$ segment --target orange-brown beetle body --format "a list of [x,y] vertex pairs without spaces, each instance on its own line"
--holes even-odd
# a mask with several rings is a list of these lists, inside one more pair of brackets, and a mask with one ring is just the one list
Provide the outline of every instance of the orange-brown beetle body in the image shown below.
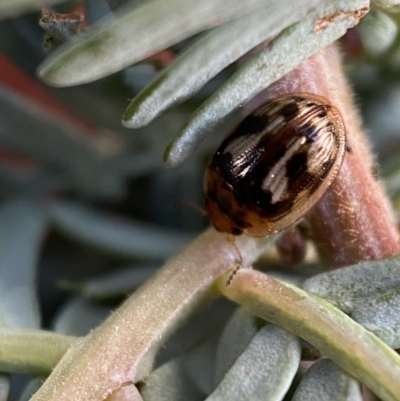
[[206,209],[212,224],[219,231],[235,235],[245,234],[254,237],[261,237],[284,230],[302,218],[323,196],[334,180],[341,166],[346,148],[346,138],[344,125],[338,110],[321,96],[307,93],[293,93],[276,98],[264,104],[243,120],[223,142],[213,157],[205,175]]

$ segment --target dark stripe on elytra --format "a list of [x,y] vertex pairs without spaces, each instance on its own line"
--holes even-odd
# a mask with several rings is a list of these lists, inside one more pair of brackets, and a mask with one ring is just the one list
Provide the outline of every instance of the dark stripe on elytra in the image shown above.
[[286,214],[290,211],[293,206],[294,198],[285,200],[280,202],[271,203],[272,198],[272,194],[268,191],[264,191],[259,185],[252,185],[248,190],[249,197],[252,201],[253,207],[259,215],[272,221],[276,221],[280,219],[282,215]]
[[299,109],[298,105],[294,102],[293,103],[289,103],[284,105],[278,112],[279,114],[283,116],[286,122],[288,122],[295,118],[297,114]]
[[250,115],[243,120],[233,131],[230,136],[232,141],[232,136],[235,138],[239,138],[239,137],[251,134],[256,134],[265,129],[269,122],[268,116],[264,114],[265,115]]
[[[243,152],[233,157],[233,154],[229,153],[219,154],[218,157],[214,157],[211,164],[211,168],[218,171],[219,175],[227,182],[232,185],[237,185],[237,183],[252,174],[253,169],[257,167],[259,161],[263,154],[263,148],[257,145],[256,149],[251,152]],[[244,170],[247,173],[243,174]]]
[[289,188],[291,185],[291,183],[297,181],[300,175],[304,173],[307,169],[308,152],[302,152],[300,153],[294,154],[288,161],[286,165],[286,175],[289,179]]
[[219,150],[215,153],[212,159],[210,164],[210,168],[216,170],[223,170],[221,171],[228,169],[232,162],[232,154],[229,152],[222,153],[224,152],[222,145]]

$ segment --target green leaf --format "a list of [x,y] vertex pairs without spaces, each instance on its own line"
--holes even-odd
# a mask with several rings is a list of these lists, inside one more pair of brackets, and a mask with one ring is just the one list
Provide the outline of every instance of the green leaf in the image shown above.
[[373,10],[367,14],[360,24],[359,31],[362,42],[363,48],[367,55],[374,57],[379,57],[389,49],[394,43],[397,37],[398,31],[396,22],[387,14],[378,10]]
[[63,288],[71,291],[75,291],[81,294],[86,298],[97,299],[104,299],[124,296],[132,292],[147,280],[150,276],[156,272],[156,266],[140,265],[133,265],[128,267],[113,270],[100,276],[92,278],[82,282],[67,281],[65,280],[61,281],[59,285]]
[[240,401],[244,400],[261,401],[280,401],[290,386],[299,366],[301,353],[301,344],[298,338],[278,327],[271,325],[267,325],[259,331],[232,367],[226,374],[221,382],[210,396],[206,398],[206,401]]
[[103,322],[110,315],[110,308],[90,301],[82,298],[75,297],[65,303],[57,315],[52,325],[54,331],[58,333],[73,336],[83,336],[88,334],[93,329]]
[[246,348],[251,340],[256,334],[258,330],[256,324],[254,316],[250,314],[243,308],[238,308],[225,327],[220,339],[218,348],[217,350],[215,366],[215,384],[217,385],[223,378],[227,372],[233,365],[237,359],[243,352]]
[[366,385],[379,397],[384,401],[400,401],[400,356],[378,338],[328,302],[312,295],[294,286],[277,281],[258,271],[246,269],[238,272],[230,287],[225,287],[226,274],[219,279],[219,288],[224,295],[246,308],[249,312],[278,325],[312,344],[324,355],[336,362],[342,369]]
[[326,358],[318,361],[312,365],[305,375],[296,389],[291,401],[327,401],[331,400],[338,401],[362,401],[362,398],[359,383],[349,376],[332,361]]
[[379,6],[384,7],[390,7],[395,6],[400,4],[400,1],[398,0],[372,0],[372,2]]
[[[168,167],[175,168],[182,164],[204,138],[207,134],[211,133],[219,122],[249,99],[289,72],[313,54],[342,36],[346,31],[358,23],[357,13],[360,9],[362,13],[368,9],[369,2],[365,0],[357,0],[350,2],[346,0],[338,0],[329,6],[321,6],[316,12],[300,22],[282,32],[269,46],[251,59],[242,67],[194,113],[188,121],[178,132],[175,138],[166,150],[165,157]],[[318,21],[323,21],[328,18],[329,24],[318,31]],[[334,13],[339,13],[337,18],[329,19]]]
[[48,224],[48,217],[45,210],[36,202],[23,199],[18,199],[2,205],[0,209],[0,312],[1,324],[5,327],[20,327],[39,328],[41,319],[39,302],[37,298],[36,279],[37,265],[42,243],[47,232]]
[[55,86],[68,86],[91,82],[120,70],[150,55],[199,32],[220,24],[231,19],[259,9],[267,4],[279,0],[248,0],[244,2],[240,0],[154,0],[138,6],[129,3],[120,7],[113,18],[106,18],[103,22],[76,36],[52,53],[39,68],[38,73],[45,83]]
[[326,299],[340,309],[349,314],[357,304],[363,304],[366,300],[375,298],[386,293],[396,287],[400,286],[400,256],[395,256],[378,260],[362,262],[356,265],[346,267],[329,272],[320,274],[305,281],[303,285],[303,289],[319,297]]
[[40,330],[28,329],[3,329],[0,329],[0,370],[4,372],[31,374],[40,375],[49,374],[72,344],[77,344],[77,339],[73,337],[62,335]]
[[196,385],[203,395],[202,399],[204,399],[204,395],[209,394],[215,388],[214,381],[214,369],[215,355],[219,337],[219,331],[215,334],[210,336],[204,341],[198,344],[185,353],[184,360],[186,368],[186,371],[190,378]]
[[266,40],[271,39],[284,29],[303,18],[321,2],[320,0],[302,0],[294,2],[290,0],[283,0],[279,2],[273,2],[264,8],[240,18],[227,23],[213,30],[191,47],[162,72],[158,76],[151,84],[135,97],[126,110],[123,117],[123,124],[130,128],[137,128],[147,124],[170,106],[189,97],[197,91],[220,71],[257,45]]
[[34,393],[41,387],[45,378],[43,377],[35,377],[35,378],[29,381],[20,397],[17,401],[29,401]]
[[190,240],[190,237],[177,230],[167,229],[162,229],[158,226],[129,219],[116,218],[99,211],[86,207],[82,204],[65,202],[52,205],[50,209],[52,222],[56,225],[58,229],[72,237],[121,256],[133,258],[137,257],[160,258],[164,258],[170,255]]
[[144,401],[199,401],[205,398],[204,396],[189,377],[183,358],[176,358],[163,365],[150,374],[145,380],[145,387],[141,394]]
[[0,401],[5,401],[9,400],[10,380],[10,376],[7,374],[2,373],[1,375],[0,373]]
[[396,349],[400,347],[400,286],[394,290],[380,296],[375,299],[363,302],[356,306],[351,315],[352,318],[368,330],[372,332],[383,341],[391,347]]

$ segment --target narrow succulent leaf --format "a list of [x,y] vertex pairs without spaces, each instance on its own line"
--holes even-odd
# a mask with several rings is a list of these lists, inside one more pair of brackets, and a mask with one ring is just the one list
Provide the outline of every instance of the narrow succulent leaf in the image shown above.
[[325,300],[316,297],[294,286],[280,282],[260,272],[247,269],[238,272],[230,287],[224,286],[225,275],[219,279],[219,288],[227,297],[243,306],[250,312],[280,326],[307,341],[336,363],[349,374],[363,383],[384,401],[400,401],[400,356],[378,338]]
[[319,297],[326,299],[340,309],[349,314],[354,308],[356,304],[364,303],[366,299],[373,299],[384,294],[393,289],[400,286],[400,256],[395,256],[378,260],[362,262],[356,265],[346,267],[342,269],[320,274],[305,281],[303,285],[303,289]]
[[[1,0],[0,5],[0,20],[6,18],[14,17],[20,14],[31,11],[35,10],[39,10],[45,5],[43,1],[33,0]],[[46,5],[49,6],[53,4],[60,3],[67,0],[46,0]]]
[[397,37],[398,31],[396,22],[387,14],[378,10],[373,10],[365,16],[359,26],[359,30],[362,42],[363,48],[367,55],[374,57],[379,57],[388,50],[394,43]]
[[45,331],[30,329],[8,329],[2,328],[0,331],[0,370],[4,372],[42,375],[49,374],[72,344],[77,344],[77,339],[73,337],[57,334]]
[[170,255],[181,247],[190,240],[190,236],[176,230],[163,228],[147,223],[140,222],[133,219],[125,220],[113,217],[102,212],[98,211],[77,203],[63,203],[53,204],[50,208],[51,219],[58,229],[70,236],[91,245],[120,256],[131,258],[143,257],[163,259]]
[[4,373],[0,374],[0,401],[6,401],[9,399],[10,381],[10,376],[7,374]]
[[68,86],[91,82],[120,70],[152,54],[199,32],[263,7],[273,0],[221,0],[217,2],[210,0],[154,0],[138,6],[129,3],[119,8],[114,17],[108,19],[75,37],[54,51],[42,64],[38,71],[39,76],[47,83],[54,86]]
[[267,325],[259,331],[225,376],[221,382],[212,394],[205,399],[208,401],[223,401],[228,400],[232,401],[248,399],[254,401],[280,401],[290,386],[299,366],[301,354],[301,344],[299,339],[286,331],[276,326],[271,325]]
[[238,308],[225,327],[220,339],[216,354],[215,371],[215,386],[219,383],[238,358],[246,348],[251,340],[257,333],[258,329],[255,321],[255,317],[247,312],[244,308]]
[[82,336],[86,335],[93,329],[102,323],[110,314],[110,308],[105,307],[82,298],[73,298],[65,304],[63,306],[57,315],[52,326],[55,332],[62,334],[73,336]]
[[349,376],[330,359],[322,359],[313,364],[307,372],[296,389],[291,401],[326,401],[330,400],[341,401],[362,401],[362,397],[359,383]]
[[396,288],[396,289],[378,297],[376,299],[365,301],[356,306],[351,315],[354,320],[370,331],[391,347],[396,349],[400,348],[400,287]]
[[142,393],[144,401],[155,400],[172,400],[176,401],[181,400],[203,400],[206,394],[210,393],[213,388],[212,377],[212,368],[215,357],[215,350],[217,342],[217,336],[213,335],[186,352],[182,357],[171,359],[153,372],[144,380],[145,386]]
[[250,265],[277,237],[273,236],[257,240],[243,236],[235,241],[236,249],[226,239],[225,235],[210,229],[200,236],[173,258],[136,292],[98,328],[91,332],[82,345],[72,348],[59,363],[41,389],[33,396],[32,401],[63,401],[63,394],[68,394],[68,398],[77,401],[102,401],[112,392],[126,383],[137,382],[147,376],[152,367],[154,354],[175,328],[181,322],[200,305],[216,295],[214,285],[216,278],[236,264],[237,248],[243,257],[243,265]]
[[285,75],[313,54],[342,36],[347,30],[357,24],[359,19],[368,9],[369,0],[357,0],[350,2],[346,0],[340,0],[322,7],[302,21],[286,29],[262,51],[247,62],[216,92],[193,114],[189,120],[178,132],[176,137],[166,150],[165,160],[168,166],[174,168],[183,163],[204,138],[208,134],[230,113],[278,79]]
[[204,395],[195,385],[188,375],[186,366],[182,358],[178,358],[170,361],[154,371],[145,380],[145,387],[141,394],[144,401],[197,401],[204,400]]
[[72,125],[67,123],[67,119],[62,119],[57,115],[26,97],[4,88],[0,87],[0,108],[2,112],[2,124],[0,128],[0,144],[10,149],[17,151],[48,164],[70,170],[76,170],[80,172],[85,168],[87,172],[96,167],[99,162],[106,158],[101,153],[98,143],[94,140],[89,140],[88,135]]
[[392,196],[397,196],[400,192],[400,167],[398,157],[394,157],[382,162],[381,172],[384,180],[384,184],[389,195]]
[[[41,85],[35,79],[25,72],[9,58],[3,54],[0,54],[0,81],[3,88],[9,91],[5,93],[6,99],[16,109],[16,113],[24,116],[26,129],[20,132],[11,124],[8,129],[14,129],[15,135],[25,135],[30,139],[32,121],[36,116],[37,124],[43,121],[44,125],[53,124],[57,127],[42,127],[43,142],[47,143],[56,140],[60,143],[58,136],[63,137],[62,141],[80,142],[85,144],[104,156],[113,156],[126,149],[126,143],[119,134],[112,130],[94,125],[67,106]],[[96,95],[90,95],[85,99],[89,104],[92,100],[96,101]],[[18,129],[25,128],[23,123],[19,121]],[[11,119],[11,123],[15,123],[18,116]],[[86,105],[85,101],[77,100],[82,105]],[[61,147],[64,151],[67,149],[63,143]],[[3,104],[1,108],[5,115],[7,109],[3,109]],[[7,131],[0,136],[10,135]],[[62,158],[63,154],[61,152],[57,157]],[[52,135],[47,134],[53,128]],[[10,115],[3,122],[10,120]],[[30,143],[31,147],[36,143]],[[35,125],[37,135],[38,129]]]
[[220,335],[236,308],[235,305],[224,298],[220,297],[215,300],[186,320],[184,325],[174,333],[168,340],[157,356],[157,360],[160,364],[165,363],[178,355],[189,352],[199,344],[216,335]]
[[130,294],[152,275],[156,270],[156,266],[136,266],[132,265],[132,266],[115,270],[98,277],[92,278],[83,282],[76,282],[62,281],[60,284],[63,288],[78,292],[87,298],[98,299],[126,296],[126,294]]
[[196,385],[203,395],[208,394],[215,388],[213,370],[215,359],[216,350],[220,332],[209,337],[204,341],[192,348],[187,352],[185,353],[184,360],[187,373],[190,378]]
[[187,98],[197,91],[208,81],[224,68],[236,60],[254,47],[267,39],[271,39],[284,29],[305,17],[309,11],[322,3],[318,0],[302,0],[294,3],[290,0],[283,0],[278,2],[272,2],[267,6],[255,12],[222,25],[206,35],[162,72],[152,83],[134,98],[123,115],[123,125],[132,128],[137,128],[147,124],[170,106]]
[[42,207],[33,201],[19,199],[2,205],[0,209],[0,307],[1,326],[6,327],[21,327],[38,328],[40,324],[40,310],[36,290],[36,275],[38,258],[44,236],[47,230],[48,220],[46,212]]
[[395,6],[400,4],[400,1],[398,0],[372,0],[373,3],[379,6],[384,7],[390,7]]
[[43,377],[37,377],[29,381],[20,397],[17,401],[29,401],[33,394],[40,388],[43,383],[44,379]]

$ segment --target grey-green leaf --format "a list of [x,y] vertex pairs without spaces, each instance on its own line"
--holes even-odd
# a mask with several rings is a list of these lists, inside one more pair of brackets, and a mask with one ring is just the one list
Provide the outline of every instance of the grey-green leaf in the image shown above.
[[400,4],[400,1],[398,0],[372,0],[372,2],[379,6],[384,7],[390,7],[395,6]]
[[142,392],[142,397],[144,401],[198,401],[203,400],[204,396],[191,380],[187,373],[186,366],[182,358],[177,358],[170,361],[154,371],[146,378],[144,390]]
[[156,266],[140,266],[132,265],[132,266],[114,270],[98,277],[91,278],[83,282],[77,282],[63,281],[61,285],[66,288],[79,293],[88,298],[99,299],[110,298],[120,296],[125,296],[131,293],[152,275],[156,270]]
[[4,373],[0,374],[0,401],[6,401],[9,399],[10,381],[10,376],[7,374]]
[[394,290],[380,296],[375,299],[364,302],[355,307],[351,316],[353,319],[370,331],[391,347],[396,349],[400,348],[400,286]]
[[384,294],[390,290],[400,286],[400,257],[397,256],[373,261],[362,262],[358,264],[315,276],[305,281],[302,288],[311,293],[327,300],[332,303],[340,309],[348,313],[351,312],[358,303],[364,303],[366,299],[372,299]]
[[39,68],[38,73],[45,82],[54,86],[70,86],[90,82],[118,71],[150,55],[199,32],[258,9],[275,0],[249,0],[245,2],[241,0],[154,0],[138,6],[128,3],[117,10],[115,18],[108,18],[102,23],[95,25],[87,31],[73,38],[50,55]]
[[216,350],[219,338],[218,334],[211,336],[204,341],[189,350],[185,355],[184,359],[187,373],[193,382],[203,394],[208,394],[215,388],[213,371],[215,360]]
[[36,292],[36,273],[39,254],[47,227],[48,220],[45,210],[34,201],[19,199],[2,205],[0,210],[0,308],[1,324],[6,327],[25,327],[36,328],[40,326],[40,309]]
[[190,238],[178,231],[170,229],[166,229],[142,222],[136,221],[132,219],[126,220],[119,218],[115,218],[99,211],[94,210],[81,204],[66,202],[52,205],[51,210],[51,217],[54,224],[62,231],[72,237],[107,251],[126,257],[133,257],[164,258],[171,254],[188,242]]
[[7,89],[0,87],[0,106],[2,113],[2,124],[0,128],[0,144],[44,162],[54,167],[77,171],[92,170],[104,158],[96,147],[95,141],[89,141],[86,134],[73,124],[69,124],[57,114],[53,113],[31,100]]
[[219,383],[227,372],[233,365],[239,356],[241,355],[257,332],[257,328],[254,316],[250,314],[243,308],[238,308],[233,315],[227,324],[221,336],[217,350],[215,368],[215,384]]
[[97,304],[85,299],[76,297],[72,299],[64,305],[58,313],[53,324],[53,328],[55,332],[62,334],[74,336],[83,336],[88,334],[93,329],[102,323],[108,316],[111,312],[110,308]]
[[378,57],[387,51],[392,46],[396,39],[398,32],[397,24],[390,16],[385,13],[378,10],[374,10],[369,13],[366,16],[362,21],[360,25],[359,30],[363,44],[363,48],[366,53],[367,54],[373,57]]
[[329,359],[322,359],[311,366],[303,378],[296,390],[291,401],[362,401],[362,396],[360,390],[360,385],[333,362]]
[[40,375],[46,375],[50,373],[63,356],[73,344],[77,344],[78,339],[69,336],[52,333],[48,331],[33,329],[8,329],[0,328],[0,371],[5,372]]
[[187,98],[197,91],[208,81],[224,68],[236,60],[255,46],[267,39],[271,39],[284,29],[305,17],[309,11],[324,2],[317,0],[302,0],[294,2],[290,0],[282,0],[278,2],[269,2],[268,6],[245,16],[222,25],[206,35],[162,72],[151,84],[135,97],[126,110],[123,117],[123,124],[130,128],[137,128],[147,124],[170,106]]
[[45,378],[43,377],[37,377],[29,381],[20,397],[18,401],[29,401],[34,393],[41,387]]
[[[193,114],[189,120],[178,132],[175,138],[166,151],[165,159],[168,166],[174,168],[182,164],[208,133],[212,132],[218,123],[252,97],[289,72],[303,61],[319,50],[341,37],[348,29],[357,24],[358,20],[358,12],[362,13],[367,11],[369,4],[368,0],[357,0],[350,2],[346,0],[339,0],[327,6],[320,7],[317,12],[282,32],[269,46],[250,60],[239,70]],[[323,22],[325,17],[330,23],[319,30],[319,21]],[[329,20],[331,15],[339,15],[336,19]]]
[[386,401],[400,401],[400,385],[398,379],[400,375],[400,356],[377,337],[326,301],[310,294],[293,286],[275,280],[255,270],[243,269],[235,277],[230,287],[225,286],[226,275],[222,276],[218,282],[218,287],[223,294],[233,301],[242,305],[252,313],[274,323],[278,324],[307,341],[333,360],[342,368],[368,386],[377,396]]
[[261,401],[268,401],[281,400],[289,387],[297,370],[300,361],[301,351],[301,347],[299,339],[293,335],[278,327],[271,325],[267,325],[255,336],[246,349],[227,373],[217,388],[206,400],[209,401],[240,401],[244,400]]

